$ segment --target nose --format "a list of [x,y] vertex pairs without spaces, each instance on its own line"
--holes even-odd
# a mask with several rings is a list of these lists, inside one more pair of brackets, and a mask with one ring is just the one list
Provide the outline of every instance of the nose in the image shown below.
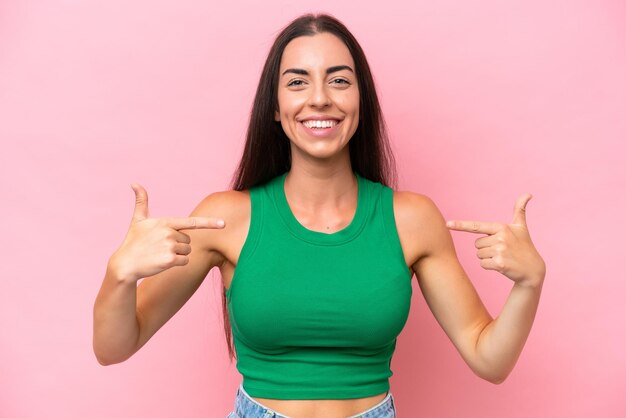
[[325,86],[324,83],[320,83],[310,90],[311,92],[309,99],[309,105],[313,107],[325,107],[330,105],[331,101]]

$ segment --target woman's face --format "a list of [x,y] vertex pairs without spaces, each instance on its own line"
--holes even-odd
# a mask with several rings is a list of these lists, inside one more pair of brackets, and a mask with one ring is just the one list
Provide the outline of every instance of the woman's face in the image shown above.
[[292,144],[292,160],[295,152],[301,152],[316,158],[328,158],[343,152],[349,152],[346,146],[356,130],[359,122],[359,94],[353,58],[345,44],[337,37],[329,33],[321,33],[313,36],[304,36],[293,39],[286,47],[281,58],[278,89],[278,110],[275,114],[275,120],[281,122],[282,127]]

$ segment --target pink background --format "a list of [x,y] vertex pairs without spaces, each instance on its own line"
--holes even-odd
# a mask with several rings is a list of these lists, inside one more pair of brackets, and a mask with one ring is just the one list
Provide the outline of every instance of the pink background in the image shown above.
[[[240,156],[251,103],[265,55],[279,29],[304,11],[328,11],[344,21],[360,41],[371,63],[398,160],[402,188],[430,195],[447,218],[510,222],[516,197],[529,190],[535,196],[528,206],[529,231],[547,263],[548,272],[535,325],[515,370],[502,385],[492,385],[472,375],[427,308],[416,282],[410,318],[398,342],[391,383],[400,417],[626,417],[626,355],[624,252],[626,101],[626,7],[624,1],[457,1],[373,2],[367,7],[360,1],[274,1],[254,3],[195,1],[4,1],[0,3],[0,187],[2,233],[0,273],[0,415],[4,417],[224,417],[230,411],[241,376],[227,359],[221,320],[219,274],[211,273],[196,295],[141,351],[125,363],[102,368],[92,353],[92,308],[108,258],[124,238],[135,202],[130,182],[138,181],[149,191],[151,216],[186,216],[207,193],[225,189]],[[512,284],[503,276],[480,269],[470,234],[454,233],[459,256],[488,308],[496,316]]]

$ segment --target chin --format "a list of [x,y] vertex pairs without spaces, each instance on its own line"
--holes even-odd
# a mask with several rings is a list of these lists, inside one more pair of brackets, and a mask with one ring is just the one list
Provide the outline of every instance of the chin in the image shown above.
[[348,152],[347,147],[348,144],[340,148],[337,144],[322,144],[322,146],[312,147],[311,146],[305,147],[299,147],[299,152],[305,155],[318,159],[328,159],[336,157],[345,152]]

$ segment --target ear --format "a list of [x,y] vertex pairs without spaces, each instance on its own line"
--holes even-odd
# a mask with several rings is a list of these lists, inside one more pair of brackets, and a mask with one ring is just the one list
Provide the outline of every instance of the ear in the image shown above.
[[280,115],[279,111],[275,111],[275,121],[278,122],[282,119],[280,119]]

